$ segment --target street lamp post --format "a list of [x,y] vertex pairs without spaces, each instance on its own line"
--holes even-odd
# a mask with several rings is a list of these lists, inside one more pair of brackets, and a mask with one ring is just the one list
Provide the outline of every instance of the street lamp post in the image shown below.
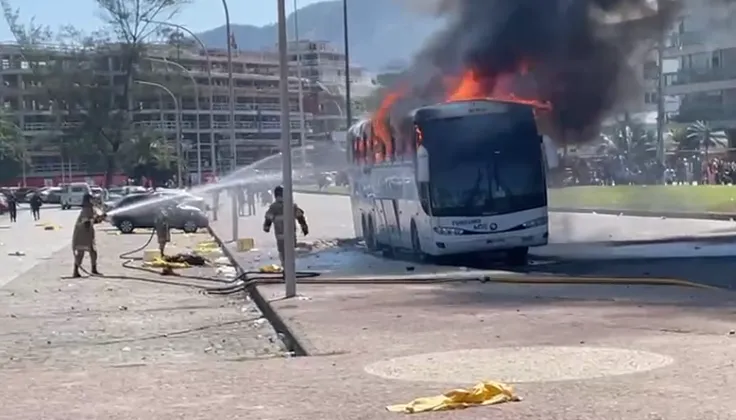
[[348,7],[347,0],[343,0],[343,18],[345,61],[345,73],[346,95],[345,93],[346,109],[345,115],[346,117],[346,127],[349,128],[352,124],[351,90],[349,43]]
[[298,106],[300,126],[300,140],[302,164],[302,170],[305,171],[307,166],[306,151],[305,147],[306,145],[306,128],[304,112],[304,101],[302,81],[302,57],[299,33],[298,14],[298,7],[297,0],[293,0],[293,13],[296,51],[297,68],[298,90]]
[[135,83],[146,86],[155,87],[163,90],[170,96],[174,103],[177,117],[176,120],[176,145],[177,167],[178,172],[177,174],[179,187],[181,188],[183,179],[182,168],[182,159],[181,155],[182,149],[181,143],[182,137],[181,108],[178,99],[170,89],[163,85],[158,83],[143,81],[139,80],[135,80]]
[[[207,69],[209,96],[210,136],[211,171],[214,178],[217,174],[217,154],[215,142],[214,113],[214,109],[213,105],[214,101],[214,92],[212,74],[212,62],[207,47],[199,37],[187,28],[181,25],[173,23],[158,21],[149,21],[150,23],[158,25],[172,27],[187,33],[190,36],[199,44],[204,53],[207,63]],[[200,128],[198,124],[198,132]],[[201,173],[200,175],[200,183],[201,181]]]
[[288,81],[289,75],[288,44],[286,22],[286,9],[285,0],[278,0],[278,38],[279,56],[281,123],[282,157],[282,171],[284,195],[283,217],[284,237],[284,255],[283,268],[285,287],[285,297],[291,298],[296,296],[295,255],[296,234],[293,196],[291,150],[290,116],[289,89]]
[[199,130],[200,122],[200,117],[199,113],[200,109],[199,94],[198,85],[195,78],[189,70],[181,64],[165,59],[159,59],[150,57],[146,57],[147,60],[168,65],[172,65],[178,68],[188,76],[192,83],[194,88],[196,115],[195,114],[197,131],[196,130],[197,159],[197,166],[198,182],[201,182],[202,178],[201,149],[201,134]]
[[[235,130],[235,101],[233,75],[232,48],[232,35],[229,11],[228,5],[226,0],[222,0],[225,14],[226,22],[227,50],[228,72],[229,107],[230,123],[230,127],[231,173],[235,172],[237,164],[237,154]],[[232,227],[232,240],[237,242],[239,234],[237,194],[233,191],[231,207],[232,219],[231,225]]]

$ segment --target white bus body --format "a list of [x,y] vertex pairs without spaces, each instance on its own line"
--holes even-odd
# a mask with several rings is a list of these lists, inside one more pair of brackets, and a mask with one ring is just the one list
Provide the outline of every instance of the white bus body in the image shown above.
[[[545,171],[545,165],[556,166],[556,153],[553,145],[537,133],[531,108],[497,101],[464,101],[421,108],[413,113],[410,122],[393,131],[390,146],[385,146],[375,138],[370,121],[359,122],[348,131],[348,157],[352,164],[349,173],[355,230],[371,248],[387,250],[403,249],[411,251],[418,256],[445,256],[494,251],[505,251],[511,264],[526,264],[529,247],[546,245],[548,240],[548,216]],[[485,130],[489,124],[496,126],[505,131],[494,133]]]

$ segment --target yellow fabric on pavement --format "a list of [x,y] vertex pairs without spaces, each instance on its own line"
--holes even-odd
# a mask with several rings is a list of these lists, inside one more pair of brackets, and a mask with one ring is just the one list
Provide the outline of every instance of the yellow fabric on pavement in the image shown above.
[[274,264],[270,264],[272,265],[267,265],[260,268],[258,272],[265,273],[279,273],[283,272],[283,268],[281,266]]
[[152,261],[143,263],[143,267],[162,268],[170,268],[174,269],[179,268],[189,268],[190,266],[189,264],[183,263],[169,262],[159,257]]
[[456,409],[462,409],[474,406],[483,406],[499,404],[514,401],[520,401],[520,397],[516,396],[511,386],[505,384],[493,382],[482,382],[469,389],[456,389],[437,396],[418,398],[407,404],[399,404],[386,407],[388,411],[392,412],[409,414],[427,412],[444,411]]

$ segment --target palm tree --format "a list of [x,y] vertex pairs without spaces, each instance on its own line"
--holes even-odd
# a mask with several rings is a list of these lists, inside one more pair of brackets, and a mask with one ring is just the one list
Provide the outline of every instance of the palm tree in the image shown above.
[[709,123],[702,121],[696,121],[696,122],[687,127],[687,139],[686,144],[690,150],[704,150],[704,158],[707,163],[709,159],[709,149],[712,147],[717,146],[725,147],[727,144],[727,138],[723,130],[716,130],[711,127]]
[[654,132],[645,128],[644,124],[633,122],[628,117],[623,121],[619,122],[614,128],[611,134],[601,136],[601,144],[598,151],[622,155],[627,159],[636,162],[644,161],[651,158],[656,152],[656,137]]
[[149,132],[141,132],[130,139],[122,150],[122,166],[128,176],[134,179],[139,180],[144,177],[153,180],[158,184],[168,179],[173,173],[174,169],[172,155],[170,151],[170,146],[166,143],[165,139],[155,133]]

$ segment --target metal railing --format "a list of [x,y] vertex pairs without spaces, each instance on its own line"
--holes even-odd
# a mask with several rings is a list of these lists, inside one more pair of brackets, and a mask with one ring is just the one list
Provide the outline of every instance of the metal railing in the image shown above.
[[730,80],[734,80],[736,83],[736,69],[732,68],[718,68],[718,69],[688,70],[684,70],[674,73],[668,73],[664,74],[665,82],[665,86],[673,86],[697,83],[703,83]]
[[[235,121],[235,130],[281,130],[281,122],[269,122]],[[161,130],[176,130],[176,121],[139,121],[134,123],[134,126],[141,128],[147,128]],[[223,130],[230,128],[230,122],[215,121],[211,128]],[[189,121],[183,121],[181,127],[185,130],[189,130],[196,129],[196,123]],[[301,130],[301,124],[299,120],[289,122],[292,130]],[[210,129],[209,125],[205,124],[200,124],[200,129]],[[309,129],[309,124],[305,124],[306,128]]]

